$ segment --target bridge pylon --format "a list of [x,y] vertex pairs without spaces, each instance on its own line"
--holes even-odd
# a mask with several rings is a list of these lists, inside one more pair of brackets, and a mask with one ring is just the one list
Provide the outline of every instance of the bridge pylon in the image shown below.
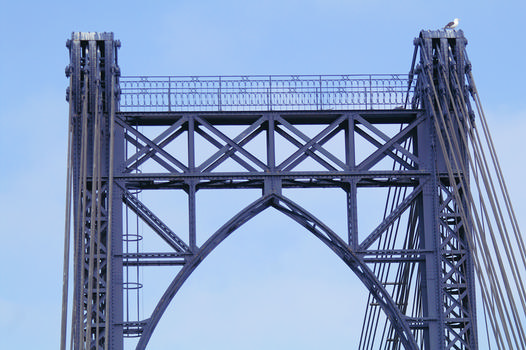
[[[464,75],[470,67],[464,52],[467,42],[461,30],[422,31],[416,40],[413,66],[409,75],[272,76],[210,77],[121,77],[117,61],[118,42],[111,33],[74,33],[67,44],[70,54],[68,99],[70,107],[70,147],[69,170],[72,226],[73,291],[70,311],[63,314],[62,348],[121,350],[132,337],[137,349],[145,349],[160,319],[185,281],[208,255],[238,228],[269,207],[289,217],[333,251],[370,292],[359,349],[477,349],[474,268],[469,239],[472,229],[461,214],[470,208],[462,194],[470,179],[463,148],[452,153],[439,145],[449,134],[461,134],[464,126],[447,116],[454,113],[462,118],[472,118]],[[259,189],[260,196],[203,241],[195,220],[208,214],[199,211],[195,197],[201,190]],[[338,232],[287,196],[288,189],[337,188],[345,196],[346,232]],[[170,265],[178,269],[153,310],[143,310],[143,319],[128,311],[130,290],[139,297],[142,281],[129,278],[131,271]],[[177,191],[187,198],[188,219],[173,228],[138,195],[150,191]],[[358,192],[376,188],[388,190],[384,214],[372,231],[360,232]],[[130,243],[148,238],[127,229],[129,217],[148,228],[148,233],[164,243],[162,248],[129,250]],[[197,155],[197,144],[213,149],[208,155]],[[446,90],[453,85],[452,99]],[[444,125],[436,121],[446,117]]]

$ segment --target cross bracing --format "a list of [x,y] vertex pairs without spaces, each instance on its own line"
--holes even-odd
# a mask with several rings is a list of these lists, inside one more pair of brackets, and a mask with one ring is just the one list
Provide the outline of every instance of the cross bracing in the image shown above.
[[[466,42],[461,31],[424,31],[415,41],[415,52],[410,75],[271,76],[209,77],[120,77],[116,56],[118,45],[111,33],[74,33],[68,44],[71,62],[69,67],[70,139],[68,217],[73,219],[72,257],[73,263],[72,309],[69,323],[67,306],[63,311],[62,348],[83,349],[123,349],[127,338],[136,338],[136,349],[144,349],[167,308],[183,284],[208,255],[243,224],[270,208],[292,219],[332,250],[369,291],[361,338],[357,342],[360,349],[478,349],[475,284],[478,280],[482,288],[482,299],[499,348],[519,347],[523,344],[524,292],[520,281],[521,265],[511,258],[503,263],[499,253],[503,245],[508,257],[514,256],[511,242],[505,234],[502,211],[497,212],[496,221],[503,243],[497,243],[488,208],[482,204],[483,218],[470,189],[471,176],[481,197],[486,193],[479,181],[491,188],[480,151],[474,121],[483,116],[465,51]],[[196,205],[197,192],[224,189],[258,189],[260,195],[206,239],[196,226],[196,216],[206,216]],[[346,230],[338,232],[286,195],[288,189],[333,188],[345,194]],[[138,298],[143,285],[141,269],[171,266],[176,269],[167,288],[151,310],[142,310],[130,300]],[[386,189],[384,214],[371,230],[361,231],[357,193],[363,189]],[[143,193],[179,193],[187,199],[187,220],[169,224],[152,202],[145,201]],[[66,224],[64,299],[68,306],[69,223]],[[148,237],[133,229],[143,224],[159,244],[146,245]],[[515,245],[524,250],[518,226],[511,215]],[[501,266],[511,267],[513,277],[509,279]],[[491,231],[491,245],[486,240],[486,230]],[[495,252],[499,256],[498,265],[491,261]],[[494,194],[489,191],[490,202],[494,208]],[[510,213],[511,205],[505,195],[505,205]],[[523,309],[514,301],[517,294]]]

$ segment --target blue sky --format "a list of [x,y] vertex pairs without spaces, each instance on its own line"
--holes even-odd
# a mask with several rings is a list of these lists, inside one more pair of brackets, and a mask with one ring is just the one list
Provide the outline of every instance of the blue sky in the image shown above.
[[[0,176],[0,329],[1,348],[13,349],[57,349],[59,341],[59,329],[64,221],[67,112],[64,69],[69,60],[65,43],[73,31],[112,31],[122,43],[118,61],[123,75],[320,74],[408,73],[413,51],[413,39],[423,29],[438,29],[457,16],[468,41],[468,53],[519,220],[523,227],[526,222],[526,191],[521,183],[525,169],[522,142],[526,128],[526,45],[524,21],[525,1],[451,1],[433,2],[418,1],[286,0],[254,1],[99,1],[20,1],[3,2],[0,12],[0,154],[3,164]],[[220,348],[325,348],[342,349],[356,343],[353,333],[361,326],[361,314],[354,311],[363,290],[357,279],[317,242],[286,221],[267,214],[259,220],[251,223],[191,279],[152,340],[158,349],[175,347],[202,349],[214,343]],[[286,237],[263,233],[262,225],[269,220]],[[255,244],[263,248],[249,257],[240,251]],[[229,258],[229,252],[239,252],[237,258]],[[275,247],[276,239],[288,243]],[[179,332],[171,340],[170,333]]]

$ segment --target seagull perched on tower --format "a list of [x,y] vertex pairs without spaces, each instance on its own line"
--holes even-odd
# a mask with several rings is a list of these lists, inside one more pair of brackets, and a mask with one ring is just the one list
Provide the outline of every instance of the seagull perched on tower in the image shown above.
[[459,23],[459,19],[457,18],[456,18],[451,22],[450,22],[444,26],[444,29],[452,29],[457,27]]

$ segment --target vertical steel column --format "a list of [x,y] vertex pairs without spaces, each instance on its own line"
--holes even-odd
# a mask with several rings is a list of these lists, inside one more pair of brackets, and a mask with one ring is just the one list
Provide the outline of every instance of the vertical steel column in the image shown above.
[[[196,181],[192,180],[187,180],[186,183],[187,184],[189,219],[189,241],[190,249],[194,251],[197,247],[196,234],[197,227],[196,226]],[[195,172],[195,119],[193,115],[188,118],[188,167],[190,172]]]
[[[346,188],[347,216],[348,242],[352,250],[356,250],[358,246],[358,233],[357,210],[357,180],[349,177],[348,184],[348,188]],[[345,143],[345,161],[348,171],[355,170],[356,166],[355,143],[355,133],[354,129],[355,119],[353,114],[349,113],[347,116],[346,126],[344,131]]]
[[[435,286],[428,286],[428,310],[438,307],[436,330],[429,328],[429,347],[435,349],[477,349],[474,273],[472,254],[467,237],[473,231],[469,223],[463,222],[460,211],[469,211],[469,205],[464,198],[457,201],[453,195],[457,190],[463,198],[463,186],[469,186],[469,173],[462,170],[467,168],[467,151],[463,145],[444,141],[449,139],[459,140],[462,126],[455,119],[470,118],[462,112],[470,110],[469,106],[458,106],[455,94],[466,94],[466,87],[464,83],[465,69],[464,49],[467,42],[461,31],[441,30],[439,31],[423,31],[414,43],[420,51],[420,65],[418,69],[420,89],[415,94],[424,109],[430,124],[427,130],[434,130],[429,138],[432,143],[435,164],[433,172],[435,176],[432,192],[428,194],[432,209],[425,209],[423,213],[432,210],[433,214],[424,214],[433,218],[432,232],[426,232],[425,237],[436,244],[433,248],[437,255],[435,268],[426,270],[433,275],[426,278],[428,284],[432,281]],[[458,89],[453,90],[450,86],[458,86],[455,82],[457,78],[461,80]],[[437,295],[431,296],[431,288],[436,288]]]
[[[71,39],[67,43],[70,53],[70,64],[66,69],[66,74],[70,79],[68,94],[72,127],[73,216],[74,220],[74,280],[72,309],[71,342],[73,349],[122,349],[122,195],[113,183],[114,174],[122,163],[124,142],[123,131],[114,129],[114,119],[119,100],[118,85],[119,71],[116,54],[119,43],[113,39],[113,33],[73,33]],[[64,349],[68,344],[61,344]]]
[[[267,116],[266,140],[267,144],[266,150],[267,158],[267,164],[269,168],[269,173],[276,173],[276,113],[268,113]],[[275,176],[266,176],[264,180],[263,194],[266,195],[281,193],[282,185],[281,179]]]
[[430,172],[430,176],[425,179],[426,183],[423,188],[421,199],[417,204],[420,215],[420,249],[426,250],[424,266],[422,272],[421,294],[424,319],[426,319],[427,326],[424,330],[424,343],[425,349],[444,349],[443,328],[444,324],[442,308],[443,298],[443,286],[441,281],[440,238],[438,218],[438,193],[437,189],[438,185],[436,170],[437,155],[436,153],[434,129],[428,113],[426,119],[418,128],[417,140],[419,156],[422,162],[422,167]]

